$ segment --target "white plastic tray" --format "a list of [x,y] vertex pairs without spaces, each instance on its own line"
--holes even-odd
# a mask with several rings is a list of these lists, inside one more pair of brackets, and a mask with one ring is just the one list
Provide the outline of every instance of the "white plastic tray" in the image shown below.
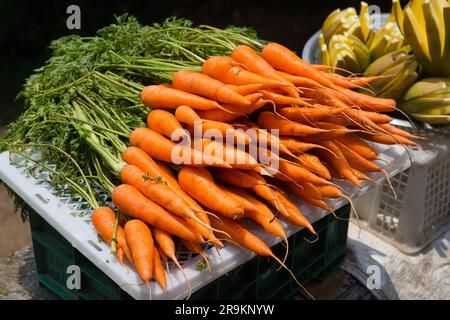
[[[149,299],[148,289],[139,278],[132,267],[126,268],[120,265],[116,259],[112,258],[108,245],[98,240],[97,234],[90,221],[91,210],[84,210],[85,215],[75,215],[73,211],[79,211],[82,203],[81,198],[60,198],[53,195],[49,185],[41,182],[42,177],[33,177],[27,173],[27,161],[21,157],[4,152],[0,156],[0,178],[19,196],[75,247],[79,251],[130,295],[136,299]],[[255,254],[231,245],[226,245],[220,250],[220,258],[215,248],[206,249],[206,253],[211,265],[211,273],[206,270],[196,271],[196,265],[201,257],[183,253],[179,255],[193,292],[194,292],[212,281],[251,259]],[[158,285],[152,282],[151,287],[152,299],[182,299],[188,296],[188,291],[181,273],[178,269],[172,267],[168,276],[168,290],[165,294]],[[384,167],[390,175],[394,175],[410,166],[405,149],[401,146],[390,146],[376,145],[380,155],[387,162],[379,162],[380,166]],[[299,208],[312,224],[327,214],[324,210],[300,203]],[[354,197],[369,190],[371,184],[363,182],[363,187],[358,190],[349,183],[338,180],[338,184],[343,187],[346,193]],[[255,228],[255,232],[264,242],[273,245],[280,241],[275,239],[271,235]],[[299,230],[296,226],[284,224],[287,235],[290,236]],[[337,209],[343,206],[346,202],[341,200],[329,201],[332,209]],[[376,173],[369,176],[374,180],[381,181],[385,178],[382,174]]]

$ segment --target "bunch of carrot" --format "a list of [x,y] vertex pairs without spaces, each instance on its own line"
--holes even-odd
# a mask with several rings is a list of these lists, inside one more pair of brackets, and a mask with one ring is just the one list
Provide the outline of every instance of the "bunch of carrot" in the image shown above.
[[[348,198],[330,179],[346,179],[359,188],[362,180],[369,180],[367,172],[384,172],[374,161],[379,160],[375,150],[368,141],[386,144],[415,145],[411,139],[416,137],[389,124],[391,118],[382,112],[395,111],[395,101],[370,96],[352,89],[364,87],[377,78],[347,77],[325,72],[324,66],[308,64],[291,51],[280,44],[268,43],[259,54],[246,45],[237,46],[230,56],[213,56],[204,61],[201,72],[182,70],[175,73],[171,84],[149,85],[141,91],[141,101],[151,109],[147,119],[148,128],[136,128],[130,136],[130,146],[121,155],[126,164],[119,173],[122,184],[113,189],[112,199],[115,206],[127,219],[119,219],[110,208],[99,207],[92,216],[94,226],[105,241],[114,244],[118,258],[122,263],[125,257],[133,264],[143,281],[156,280],[165,290],[166,279],[162,261],[171,260],[181,269],[175,253],[175,240],[179,239],[189,251],[205,256],[201,245],[207,242],[221,248],[226,240],[261,255],[271,257],[284,266],[283,262],[245,225],[245,219],[252,220],[266,231],[286,241],[286,235],[281,220],[306,228],[316,235],[315,230],[291,199],[290,194],[309,204],[328,210],[327,198]],[[232,138],[225,142],[216,140],[206,133],[211,130]],[[278,166],[274,169],[264,162],[262,154],[276,160]],[[202,135],[187,138],[199,128]],[[250,150],[255,147],[258,152],[256,157]],[[272,134],[274,129],[278,130],[279,136]],[[249,135],[247,129],[258,134]]]

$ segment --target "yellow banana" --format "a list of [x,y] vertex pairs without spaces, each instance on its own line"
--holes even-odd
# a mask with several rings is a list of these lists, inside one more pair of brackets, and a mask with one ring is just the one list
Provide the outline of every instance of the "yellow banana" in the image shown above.
[[418,120],[422,122],[433,124],[443,125],[446,124],[450,124],[450,115],[428,115],[416,113],[412,113],[411,115]]
[[366,43],[369,39],[372,32],[371,25],[371,19],[368,10],[368,4],[365,2],[361,2],[360,7],[360,11],[359,15],[360,25],[362,36],[362,41]]
[[[439,25],[439,19],[432,5],[429,1],[425,1],[422,6],[423,10],[423,14],[425,19],[425,23],[427,38],[428,48],[431,61],[435,62],[442,61],[442,54],[441,36],[440,34],[444,32]],[[432,63],[433,69],[434,69],[437,63]],[[439,70],[433,70],[433,73],[435,72],[439,72]],[[439,68],[443,68],[440,65]]]

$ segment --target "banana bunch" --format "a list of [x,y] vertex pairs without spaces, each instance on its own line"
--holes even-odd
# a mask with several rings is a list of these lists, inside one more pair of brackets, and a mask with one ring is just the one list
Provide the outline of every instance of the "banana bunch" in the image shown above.
[[387,54],[379,58],[370,64],[365,71],[364,76],[377,76],[379,78],[371,83],[369,87],[374,95],[385,98],[397,99],[400,98],[407,89],[416,82],[419,76],[419,64],[416,59],[409,46],[404,46],[398,50]]
[[393,11],[395,15],[396,21],[407,43],[410,44],[417,58],[429,76],[450,76],[450,5],[448,1],[444,0],[411,0],[402,11],[399,0],[393,0]]
[[371,22],[367,3],[361,1],[361,7],[359,16],[353,6],[344,10],[337,9],[329,15],[322,25],[322,33],[319,38],[319,46],[321,54],[321,63],[323,64],[345,69],[354,73],[362,73],[370,62],[370,53],[365,43],[372,35]]
[[387,54],[398,50],[405,45],[403,36],[400,31],[395,20],[395,16],[392,11],[385,24],[378,30],[373,32],[367,41],[366,44],[370,52],[371,58],[373,60],[375,60],[382,56]]
[[399,108],[406,112],[411,114],[415,118],[420,121],[432,124],[450,124],[450,78],[427,78],[415,83],[405,94],[402,100],[399,104]]
[[[322,35],[319,39],[319,45],[321,52],[321,62],[324,64],[344,69],[356,73],[363,73],[370,63],[370,54],[367,48],[361,40],[355,36],[351,35],[333,35],[330,39],[328,47],[326,44]],[[337,72],[341,72],[338,69]],[[349,75],[346,72],[345,75]]]
[[321,63],[324,64],[344,68],[354,73],[364,72],[364,68],[372,61],[386,54],[397,50],[404,46],[404,40],[402,35],[396,24],[395,16],[392,11],[386,24],[378,30],[374,30],[369,12],[369,7],[367,3],[361,2],[359,16],[355,8],[351,7],[343,10],[337,9],[329,15],[323,24],[321,36],[319,40],[319,46],[321,53]]
[[330,14],[326,19],[323,24],[322,29],[322,33],[324,36],[325,43],[329,43],[333,35],[352,35],[357,37],[363,41],[363,38],[360,21],[356,11],[353,7],[351,7],[344,10],[337,9]]

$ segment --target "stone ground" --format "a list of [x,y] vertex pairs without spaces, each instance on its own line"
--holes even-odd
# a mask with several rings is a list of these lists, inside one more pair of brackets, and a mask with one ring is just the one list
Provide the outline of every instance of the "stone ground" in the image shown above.
[[[31,245],[26,247],[0,259],[0,300],[28,300],[32,299],[39,300],[43,299],[38,289],[36,268],[34,260],[33,251]],[[307,289],[316,299],[323,300],[353,300],[357,299],[364,300],[371,300],[375,299],[371,294],[368,289],[363,286],[353,277],[341,269],[339,269],[325,281],[312,283],[307,285]],[[303,300],[306,298],[300,293],[292,299],[299,300]]]
[[7,192],[4,186],[0,186],[0,254],[0,258],[10,254],[26,246],[31,244],[31,237],[30,228],[28,222],[23,223],[20,214],[14,214],[13,203],[12,199],[8,197]]

